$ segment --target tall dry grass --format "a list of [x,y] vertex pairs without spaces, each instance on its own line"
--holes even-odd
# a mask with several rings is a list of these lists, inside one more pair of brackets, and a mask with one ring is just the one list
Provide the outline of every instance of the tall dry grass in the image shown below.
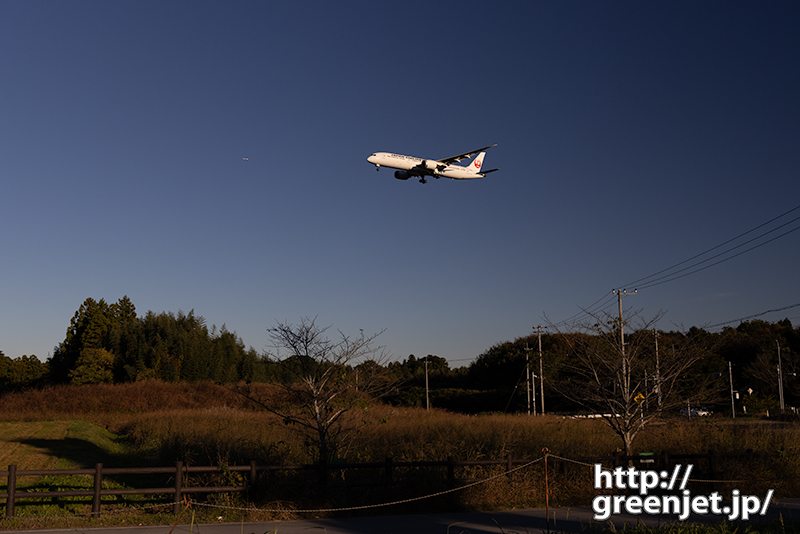
[[[2,419],[19,421],[87,415],[143,413],[170,410],[224,407],[247,409],[251,402],[228,388],[211,383],[183,383],[175,384],[156,381],[143,381],[116,385],[104,384],[76,386],[72,385],[63,385],[6,394],[0,397],[0,412]],[[258,386],[266,392],[275,389],[264,384]]]
[[[149,451],[166,453],[187,452],[191,457],[208,461],[254,458],[278,461],[301,462],[310,460],[309,445],[274,417],[259,409],[244,397],[225,387],[209,383],[177,384],[148,381],[121,385],[57,386],[41,390],[7,394],[0,398],[0,419],[7,421],[86,419],[111,431],[126,435],[136,447]],[[545,446],[552,451],[584,455],[605,454],[613,450],[615,437],[602,425],[594,421],[573,421],[551,416],[534,418],[514,415],[469,416],[436,410],[392,407],[375,404],[351,412],[349,423],[359,427],[352,440],[346,442],[340,455],[355,461],[381,461],[389,456],[399,461],[454,458],[469,459],[539,456]],[[279,389],[260,384],[259,397],[266,398],[278,395]]]
[[[167,465],[179,459],[194,465],[246,464],[251,458],[262,464],[309,464],[314,458],[313,443],[309,443],[276,418],[225,387],[212,384],[171,384],[147,382],[112,386],[66,386],[6,395],[0,398],[0,419],[13,421],[85,419],[127,437],[133,451]],[[397,462],[424,460],[469,460],[515,458],[542,458],[544,448],[555,455],[573,458],[611,455],[620,448],[620,440],[601,421],[513,415],[466,416],[442,411],[391,407],[376,403],[351,412],[349,422],[359,428],[340,450],[340,456],[352,462],[378,462],[390,457]],[[778,496],[800,496],[800,426],[705,418],[688,421],[677,419],[651,425],[637,438],[637,451],[683,453],[727,452],[748,449],[776,453],[768,458],[753,458],[749,462],[720,460],[716,467],[726,479],[748,481],[720,486],[720,490],[740,489],[744,493],[763,494],[767,487],[775,489]],[[358,486],[380,478],[380,472],[364,473],[350,471],[333,475],[332,489],[319,488],[313,472],[264,474],[259,504],[290,509],[352,506],[397,500],[448,490],[444,470],[396,469],[394,486]],[[463,491],[408,505],[405,510],[482,509],[544,505],[545,495],[543,461],[515,473]],[[590,467],[550,459],[550,505],[585,505],[593,496]],[[484,479],[504,473],[504,466],[459,467],[455,476],[463,481]],[[261,384],[263,399],[277,394],[277,389]],[[392,507],[392,513],[405,511],[402,507]]]
[[353,454],[365,458],[382,458],[388,456],[404,461],[435,459],[446,459],[449,455],[462,460],[499,459],[512,455],[517,458],[541,456],[544,448],[560,453],[569,453],[580,456],[606,454],[614,450],[614,437],[605,426],[595,421],[576,421],[556,416],[532,417],[517,415],[491,415],[471,416],[435,410],[427,411],[423,409],[384,409],[385,415],[382,423],[370,425],[359,442],[353,446]]

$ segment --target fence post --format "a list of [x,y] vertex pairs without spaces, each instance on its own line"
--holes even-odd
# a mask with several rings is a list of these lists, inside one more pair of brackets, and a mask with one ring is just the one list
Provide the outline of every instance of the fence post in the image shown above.
[[448,462],[447,467],[447,479],[449,483],[454,484],[455,482],[455,461],[453,456],[448,456],[447,461]]
[[512,478],[512,474],[511,472],[513,468],[513,463],[512,454],[508,454],[506,461],[506,475],[509,482]]
[[100,516],[101,494],[102,482],[102,475],[103,463],[97,463],[95,467],[94,484],[94,492],[92,506],[92,517],[96,518]]
[[182,496],[183,474],[183,462],[179,460],[176,462],[175,477],[175,493],[173,509],[173,515],[180,515]]
[[322,487],[327,487],[328,483],[328,465],[326,460],[320,459],[318,471],[319,482]]
[[16,483],[16,465],[9,465],[8,470],[7,495],[6,510],[6,518],[13,518],[14,516],[15,493]]
[[716,478],[715,466],[714,453],[713,449],[708,449],[709,480],[711,480],[710,485],[710,492],[714,492],[716,484],[713,482]]
[[391,485],[393,482],[393,460],[390,456],[385,459],[385,477],[388,485]]
[[545,483],[545,492],[546,514],[546,523],[548,534],[549,534],[550,530],[549,517],[549,491],[548,468],[548,463],[549,449],[545,447],[542,451],[544,455],[544,461]]
[[250,467],[248,483],[248,495],[251,501],[254,500],[255,494],[255,489],[257,477],[257,465],[255,460],[250,460]]

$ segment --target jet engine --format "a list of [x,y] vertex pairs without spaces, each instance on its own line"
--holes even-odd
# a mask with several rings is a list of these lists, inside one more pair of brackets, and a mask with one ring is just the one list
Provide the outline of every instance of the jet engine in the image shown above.
[[394,173],[395,178],[401,180],[408,180],[412,175],[412,174],[406,171],[401,171],[399,170]]
[[437,170],[440,165],[441,164],[437,161],[429,160],[423,160],[422,162],[422,166],[430,170]]

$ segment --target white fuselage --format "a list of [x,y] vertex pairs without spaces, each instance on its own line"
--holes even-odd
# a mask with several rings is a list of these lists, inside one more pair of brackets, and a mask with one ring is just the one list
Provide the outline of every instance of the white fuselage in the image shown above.
[[383,166],[396,169],[407,171],[417,176],[423,176],[444,177],[454,179],[463,179],[482,178],[484,175],[459,165],[448,165],[436,160],[426,160],[412,156],[383,152],[377,152],[368,157],[367,161],[379,167]]

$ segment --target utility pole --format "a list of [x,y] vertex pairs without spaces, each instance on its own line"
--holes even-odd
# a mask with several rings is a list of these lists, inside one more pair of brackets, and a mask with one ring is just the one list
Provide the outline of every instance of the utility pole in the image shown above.
[[[529,362],[529,355],[530,349],[527,343],[525,347],[526,359],[526,383],[527,405],[527,413],[529,417],[531,414],[531,376]],[[533,415],[536,416],[535,409],[535,392],[534,394],[534,411]]]
[[536,377],[535,373],[531,373],[530,366],[528,365],[529,351],[528,345],[526,343],[526,364],[528,376],[530,382],[529,401],[529,414],[532,406],[532,412],[535,417],[537,415],[536,400],[536,385],[535,381]]
[[620,345],[622,354],[624,357],[625,349],[624,338],[623,319],[622,300],[623,296],[631,295],[636,294],[638,290],[634,289],[633,293],[628,293],[626,289],[620,290],[612,290],[612,293],[618,296],[619,317],[620,325]]
[[[537,326],[538,336],[539,364],[540,377],[540,391],[541,399],[540,406],[542,415],[545,415],[544,393],[543,372],[543,359],[542,355],[541,332],[542,326],[540,325]],[[535,393],[534,396],[535,399]]]
[[426,402],[426,410],[429,410],[429,396],[428,375],[428,359],[426,356],[425,361],[425,380]]
[[624,331],[624,325],[622,305],[622,300],[623,296],[637,293],[636,288],[632,293],[628,293],[626,289],[620,290],[612,290],[612,293],[618,295],[619,317],[620,351],[621,351],[622,363],[622,379],[623,397],[627,398],[630,391],[630,377],[628,371],[627,358],[625,354]]
[[732,414],[732,418],[735,418],[735,412],[734,393],[732,377],[732,364],[729,360],[729,376],[731,396]]
[[785,408],[784,399],[783,384],[782,373],[781,356],[780,345],[778,340],[776,340],[778,360],[778,364],[777,368],[778,374],[778,384],[781,414],[783,414]]
[[658,407],[660,410],[662,403],[662,393],[660,385],[660,364],[658,348],[658,339],[659,335],[658,331],[654,328],[655,342],[656,370],[656,386],[658,402]]

